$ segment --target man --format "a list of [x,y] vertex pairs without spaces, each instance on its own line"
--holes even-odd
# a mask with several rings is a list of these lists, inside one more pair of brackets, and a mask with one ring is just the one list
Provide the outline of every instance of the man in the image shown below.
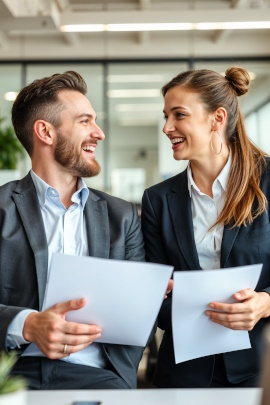
[[86,325],[65,321],[65,313],[82,308],[87,302],[83,299],[60,303],[45,311],[41,312],[48,270],[53,252],[127,260],[144,261],[143,241],[137,213],[134,205],[96,190],[87,189],[82,178],[96,176],[101,169],[95,158],[95,149],[105,136],[96,123],[96,114],[86,96],[87,88],[84,80],[78,73],[70,71],[35,81],[20,91],[12,109],[12,119],[16,135],[32,159],[32,171],[22,180],[9,183],[0,188],[0,350],[20,349],[21,355],[12,373],[25,375],[31,389],[135,388],[137,368],[144,348],[129,346],[94,343],[103,332],[98,325]]

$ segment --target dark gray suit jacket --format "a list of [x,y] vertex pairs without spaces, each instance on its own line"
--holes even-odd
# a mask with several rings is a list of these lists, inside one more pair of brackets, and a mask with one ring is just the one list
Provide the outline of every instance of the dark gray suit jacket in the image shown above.
[[[185,270],[200,270],[200,266],[194,238],[190,196],[188,191],[187,180],[187,170],[178,175],[152,187],[145,191],[142,208],[142,223],[147,261],[171,265],[178,271]],[[263,269],[256,290],[270,292],[270,223],[269,219],[270,187],[270,159],[267,159],[268,166],[261,180],[261,188],[268,201],[268,211],[254,220],[251,225],[238,227],[225,226],[221,249],[220,268],[226,268],[259,263],[263,263]],[[154,381],[157,386],[165,388],[190,387],[206,387],[211,381],[215,359],[213,355],[181,363],[175,365],[172,335],[171,308],[171,293],[163,303],[158,319],[158,326],[165,331],[164,337],[159,351],[158,360]],[[263,351],[263,330],[270,318],[260,320],[249,334],[252,348],[223,354],[228,379],[234,384],[259,374],[261,369],[261,358]]]
[[[43,301],[47,277],[48,255],[47,243],[43,221],[35,188],[30,173],[20,181],[10,182],[0,188],[0,350],[7,349],[5,346],[7,330],[10,323],[19,312],[26,308],[41,310]],[[140,224],[135,205],[96,190],[91,190],[84,211],[86,223],[89,253],[90,256],[123,260],[144,261],[145,256]],[[143,352],[143,347],[106,344],[101,344],[104,352],[108,359],[118,372],[131,388],[136,388],[136,376],[137,368]]]

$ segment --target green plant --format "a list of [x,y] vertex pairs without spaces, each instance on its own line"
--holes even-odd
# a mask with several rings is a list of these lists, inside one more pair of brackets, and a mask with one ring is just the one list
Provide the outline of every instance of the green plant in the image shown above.
[[22,378],[18,376],[10,376],[10,372],[12,368],[16,362],[17,358],[16,359],[16,354],[12,353],[11,355],[7,355],[5,352],[1,352],[0,355],[0,395],[15,392],[22,389],[26,388],[26,384],[23,378]]
[[19,157],[23,155],[23,149],[14,132],[13,128],[10,126],[3,128],[2,124],[5,119],[0,117],[0,170],[11,170],[16,169],[17,164]]

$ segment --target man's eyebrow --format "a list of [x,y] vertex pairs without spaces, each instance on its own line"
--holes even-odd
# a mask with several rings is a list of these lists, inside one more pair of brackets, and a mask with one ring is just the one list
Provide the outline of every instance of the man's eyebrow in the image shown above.
[[97,120],[97,116],[95,116],[91,114],[86,113],[82,113],[82,114],[76,116],[77,119],[85,117],[88,117],[90,119],[94,119],[95,121]]

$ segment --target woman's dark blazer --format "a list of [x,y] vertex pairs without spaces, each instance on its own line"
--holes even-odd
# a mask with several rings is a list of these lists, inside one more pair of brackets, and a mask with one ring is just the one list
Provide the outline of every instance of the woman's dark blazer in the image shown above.
[[[147,261],[171,265],[178,271],[185,270],[200,270],[200,265],[194,239],[191,205],[191,200],[187,185],[187,170],[161,183],[151,187],[144,192],[142,207],[142,227],[144,236]],[[252,225],[237,227],[225,226],[221,249],[220,268],[226,268],[259,263],[263,263],[263,269],[256,290],[270,292],[270,232],[269,211],[266,212],[253,221]],[[172,335],[171,312],[171,293],[163,304],[158,317],[158,326],[165,331],[159,352],[157,365],[153,383],[159,387],[204,387],[210,384],[215,362],[215,356],[208,356],[175,365]],[[262,333],[265,325],[269,323],[269,317],[260,320],[249,334],[252,348],[223,354],[228,380],[233,383],[238,383],[260,373],[263,344]],[[267,167],[262,175],[261,188],[269,203],[270,199],[270,160],[267,158]],[[192,284],[189,289],[192,295]]]

